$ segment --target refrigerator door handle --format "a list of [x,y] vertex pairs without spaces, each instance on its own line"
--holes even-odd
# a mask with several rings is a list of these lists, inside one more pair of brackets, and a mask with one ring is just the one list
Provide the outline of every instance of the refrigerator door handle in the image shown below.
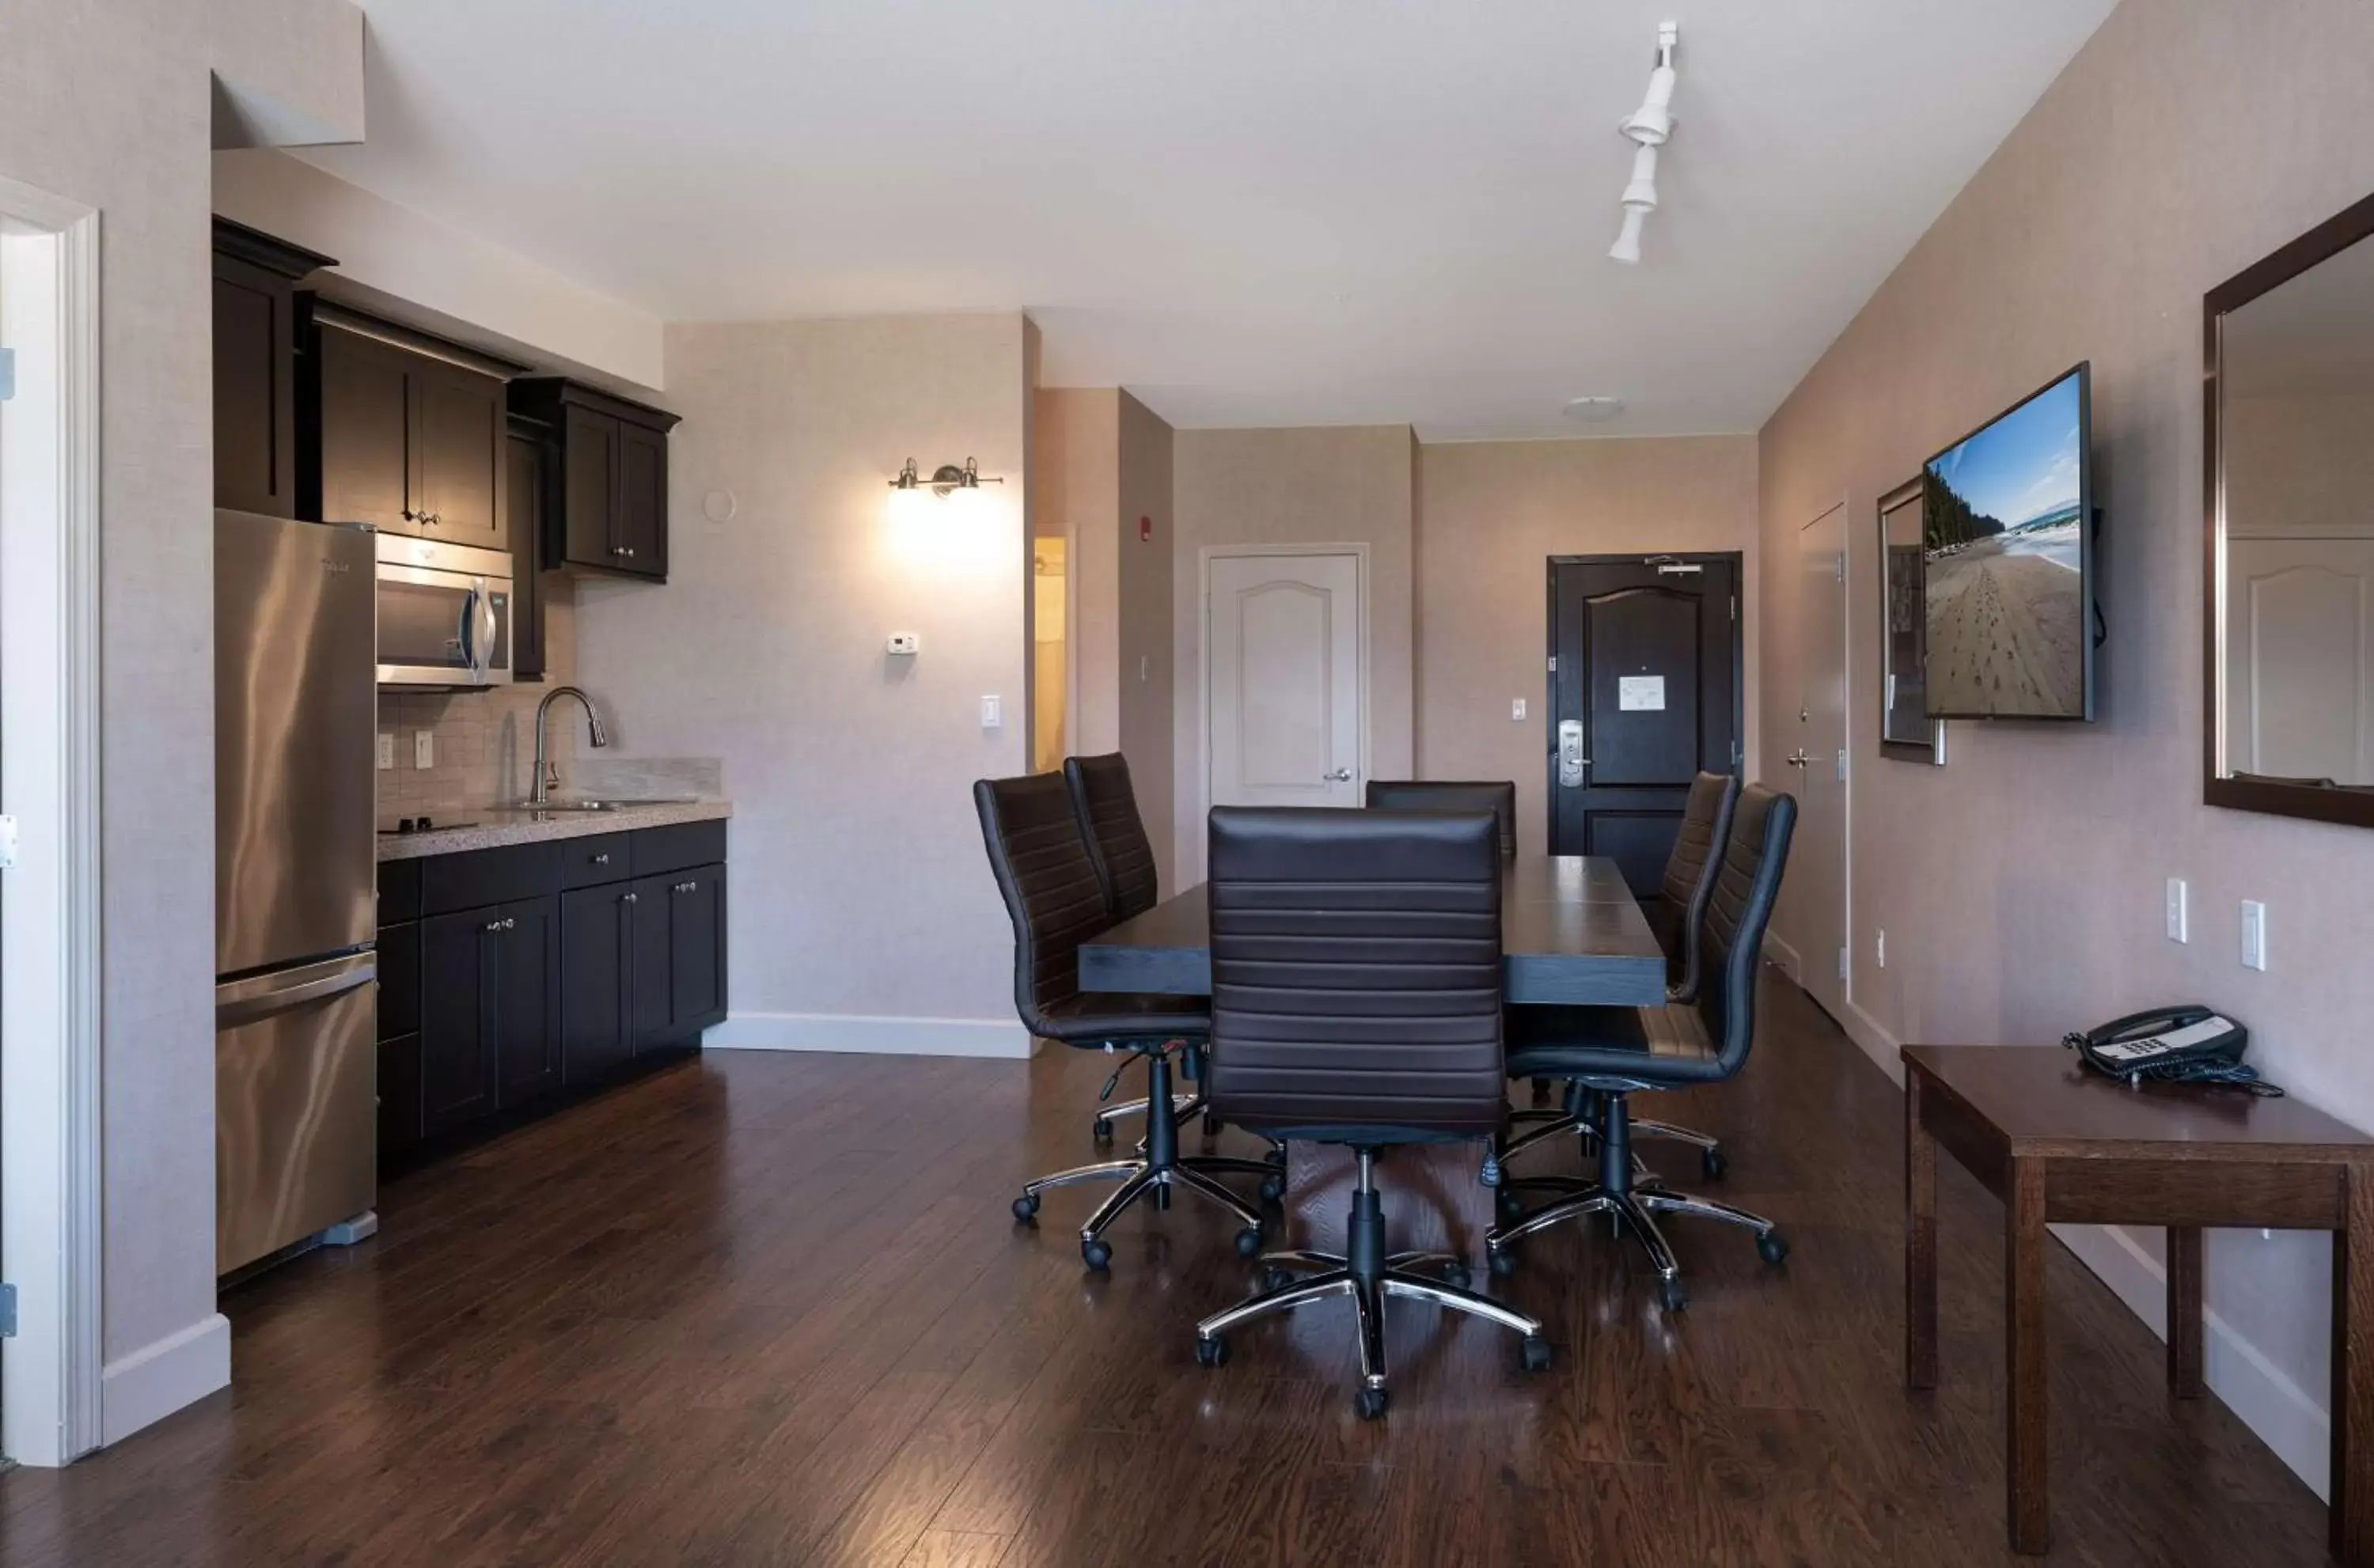
[[[221,989],[235,993],[217,1002],[217,1030],[228,1029],[260,1020],[303,1004],[338,996],[376,980],[375,955],[365,954]],[[263,986],[263,979],[286,982],[250,991],[246,986]]]

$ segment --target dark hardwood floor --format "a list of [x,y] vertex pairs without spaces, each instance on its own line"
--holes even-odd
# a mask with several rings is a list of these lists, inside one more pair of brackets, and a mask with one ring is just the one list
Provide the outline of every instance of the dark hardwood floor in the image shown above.
[[[1781,1219],[1795,1243],[1785,1269],[1765,1269],[1745,1234],[1675,1222],[1692,1305],[1666,1319],[1631,1249],[1579,1228],[1536,1237],[1505,1294],[1548,1317],[1561,1359],[1549,1374],[1523,1375],[1510,1335],[1396,1303],[1392,1416],[1366,1424],[1351,1413],[1354,1352],[1346,1312],[1324,1306],[1238,1333],[1225,1369],[1194,1364],[1192,1319],[1248,1288],[1223,1216],[1189,1203],[1122,1223],[1109,1279],[1082,1273],[1074,1235],[1097,1189],[1052,1194],[1036,1233],[1011,1225],[1006,1204],[1025,1175],[1096,1157],[1086,1122],[1108,1060],[1053,1048],[1032,1063],[714,1053],[389,1187],[374,1243],[305,1258],[230,1294],[237,1387],[71,1469],[0,1477],[0,1561],[9,1564],[507,1563],[988,1565],[1098,1564],[1951,1564],[2014,1562],[2004,1544],[2000,1209],[1949,1161],[1941,1171],[1943,1388],[1914,1398],[1900,1387],[1901,1103],[1898,1091],[1796,990],[1772,984],[1765,1037],[1741,1081],[1654,1103],[1731,1141],[1730,1198]],[[2168,1400],[2158,1341],[2057,1246],[2050,1282],[2055,1563],[2251,1565],[2323,1561],[2322,1507],[2219,1403]],[[1449,1238],[1477,1258],[1489,1208],[1469,1153],[1395,1154],[1382,1166],[1396,1246]],[[1347,1162],[1298,1149],[1292,1228],[1327,1246],[1340,1235]],[[1696,1162],[1648,1146],[1679,1177]]]

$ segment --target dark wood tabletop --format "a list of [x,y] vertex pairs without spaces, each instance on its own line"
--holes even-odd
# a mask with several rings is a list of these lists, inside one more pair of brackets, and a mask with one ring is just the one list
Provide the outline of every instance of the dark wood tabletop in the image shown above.
[[[1504,882],[1502,916],[1507,997],[1511,1003],[1554,1003],[1649,1007],[1664,1002],[1667,961],[1615,862],[1600,858],[1536,856],[1513,862]],[[1206,889],[1199,883],[1081,946],[1079,981],[1085,990],[1200,996],[1211,993]]]

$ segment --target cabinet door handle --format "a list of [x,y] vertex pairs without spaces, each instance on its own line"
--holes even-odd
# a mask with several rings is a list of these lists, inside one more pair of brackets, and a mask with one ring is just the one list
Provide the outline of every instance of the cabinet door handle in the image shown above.
[[621,901],[628,905],[633,905],[639,902],[639,895],[631,891],[622,895]]
[[596,854],[592,857],[593,863],[598,865],[607,865],[610,860],[610,855],[605,852]]
[[503,923],[499,920],[495,920],[488,923],[484,929],[488,932],[497,932],[503,929]]

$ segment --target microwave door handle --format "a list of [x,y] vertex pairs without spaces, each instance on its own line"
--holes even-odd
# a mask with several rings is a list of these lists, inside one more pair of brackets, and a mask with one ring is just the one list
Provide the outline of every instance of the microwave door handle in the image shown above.
[[465,592],[461,608],[459,631],[462,651],[465,665],[472,673],[476,673],[478,659],[476,644],[478,582],[475,581]]
[[499,624],[494,606],[494,598],[483,579],[476,583],[473,597],[480,628],[476,645],[476,674],[482,681],[490,677],[492,662],[497,651],[495,645],[499,635]]

